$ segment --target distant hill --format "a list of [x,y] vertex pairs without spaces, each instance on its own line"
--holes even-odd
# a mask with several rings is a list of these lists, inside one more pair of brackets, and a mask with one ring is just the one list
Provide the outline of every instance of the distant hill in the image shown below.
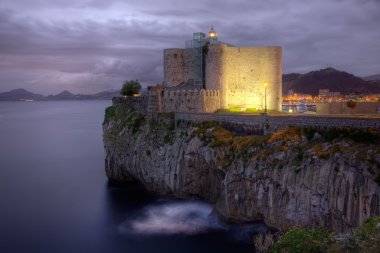
[[380,80],[380,74],[376,74],[378,75],[374,75],[363,77],[362,79],[367,81],[371,81]]
[[66,90],[58,94],[54,95],[50,95],[46,97],[46,100],[70,100],[76,99],[80,98],[78,97],[72,93]]
[[11,91],[7,92],[0,93],[0,101],[12,101],[33,100],[37,101],[46,100],[90,100],[92,99],[107,100],[120,95],[120,92],[115,90],[103,91],[98,93],[92,94],[74,94],[66,90],[58,94],[54,95],[45,96],[38,94],[32,93],[24,89],[16,89]]
[[285,95],[289,89],[293,89],[291,88],[293,84],[301,75],[301,74],[296,73],[292,73],[290,74],[286,74],[282,76],[282,84],[283,94],[286,90]]
[[287,94],[287,90],[291,89],[298,93],[302,93],[306,94],[317,95],[320,89],[330,89],[330,91],[335,91],[340,92],[344,94],[357,93],[380,93],[380,83],[366,81],[349,73],[342,71],[337,70],[333,68],[328,68],[314,71],[304,74],[295,74],[295,73],[283,75],[283,94]]
[[0,93],[0,101],[8,101],[27,100],[43,100],[44,98],[44,96],[39,94],[32,93],[24,89],[15,89],[13,90],[8,92]]

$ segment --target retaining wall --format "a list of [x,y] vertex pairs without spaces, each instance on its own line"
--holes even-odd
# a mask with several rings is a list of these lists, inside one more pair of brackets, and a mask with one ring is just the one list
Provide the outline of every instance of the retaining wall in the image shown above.
[[334,117],[312,116],[285,116],[241,115],[225,115],[201,113],[175,113],[176,120],[180,120],[196,122],[211,121],[216,121],[223,124],[227,122],[230,123],[255,126],[254,128],[266,126],[274,130],[290,126],[307,126],[330,127],[341,127],[380,128],[380,118],[366,118],[344,117]]

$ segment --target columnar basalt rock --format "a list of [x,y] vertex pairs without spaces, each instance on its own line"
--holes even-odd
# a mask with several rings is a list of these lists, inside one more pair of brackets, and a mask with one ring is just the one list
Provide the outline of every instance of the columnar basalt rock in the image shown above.
[[[362,223],[366,217],[380,215],[380,188],[374,179],[379,175],[380,151],[376,145],[362,145],[343,141],[337,142],[324,142],[318,138],[309,143],[304,137],[271,139],[263,142],[259,137],[238,137],[234,140],[222,139],[229,138],[224,131],[220,136],[222,142],[209,142],[216,125],[211,125],[203,129],[198,125],[194,125],[184,121],[175,125],[174,117],[167,114],[161,114],[155,119],[146,119],[144,124],[135,132],[126,127],[117,116],[109,121],[103,126],[106,155],[106,174],[112,180],[124,181],[137,180],[153,191],[182,198],[201,198],[213,203],[218,213],[228,220],[240,222],[250,222],[263,219],[268,225],[279,228],[287,228],[297,225],[309,227],[322,227],[331,231],[348,231]],[[255,140],[247,150],[243,140]]]

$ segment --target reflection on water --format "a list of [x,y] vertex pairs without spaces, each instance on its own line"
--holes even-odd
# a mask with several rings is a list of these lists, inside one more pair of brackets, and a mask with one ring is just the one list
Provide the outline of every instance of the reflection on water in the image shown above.
[[[105,107],[109,106],[110,101],[51,101],[47,102],[21,103],[17,102],[0,102],[0,179],[0,243],[1,253],[26,252],[49,252],[62,253],[89,252],[93,253],[114,252],[201,252],[253,252],[251,240],[253,234],[266,229],[263,224],[258,224],[239,226],[226,225],[219,221],[209,205],[201,202],[194,202],[161,200],[155,195],[144,190],[141,185],[134,184],[126,186],[108,182],[104,172],[104,155],[101,124]],[[243,239],[248,243],[243,243],[235,239]]]

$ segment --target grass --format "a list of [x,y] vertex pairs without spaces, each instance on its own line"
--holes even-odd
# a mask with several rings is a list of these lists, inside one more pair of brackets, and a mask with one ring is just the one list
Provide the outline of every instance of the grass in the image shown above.
[[110,106],[110,107],[106,108],[105,112],[105,116],[103,124],[106,124],[112,121],[116,121],[112,131],[113,138],[117,138],[121,131],[126,128],[132,132],[132,134],[134,134],[138,132],[144,124],[146,119],[145,115],[141,114],[136,111],[132,109],[122,109],[124,108]]
[[322,137],[322,141],[331,142],[344,139],[353,141],[357,143],[380,143],[380,131],[376,129],[370,128],[363,128],[341,127],[331,127],[327,128],[321,127],[288,127],[274,133],[270,138],[268,142],[271,143],[281,141],[286,142],[291,141],[300,142],[302,136],[305,136],[309,141],[313,139],[314,135],[317,133]]
[[[208,146],[216,149],[221,148],[217,154],[217,159],[220,165],[224,168],[226,168],[235,160],[242,159],[244,167],[247,167],[253,156],[253,151],[250,151],[251,148],[256,147],[263,144],[267,142],[268,136],[249,135],[247,136],[236,136],[230,131],[221,126],[218,122],[208,121],[196,125],[197,129],[193,133],[193,137],[196,136],[200,138],[204,144]],[[267,155],[264,149],[260,151],[260,158],[264,159]]]
[[[234,107],[236,108],[220,109],[218,110],[214,113],[221,114],[257,114],[264,113],[264,110],[253,108],[247,108],[244,110],[243,111],[241,107]],[[267,113],[274,114],[288,114],[288,113],[275,110],[267,110]]]

